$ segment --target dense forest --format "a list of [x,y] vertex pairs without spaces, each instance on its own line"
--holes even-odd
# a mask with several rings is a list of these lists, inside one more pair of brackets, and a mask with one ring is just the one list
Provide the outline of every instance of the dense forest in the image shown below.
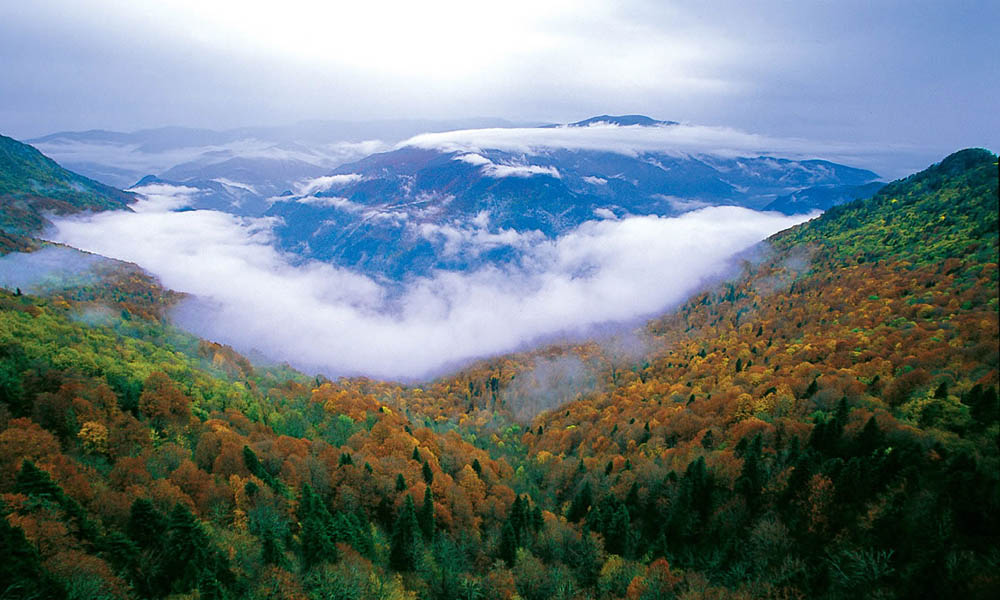
[[[228,348],[172,328],[165,314],[177,297],[134,266],[103,262],[99,277],[32,294],[0,289],[0,546],[0,598],[564,599],[1000,597],[1000,454],[997,157],[985,150],[963,150],[924,171],[777,235],[744,256],[741,271],[627,337],[633,342],[562,345],[482,361],[458,373],[418,386],[356,378],[332,381],[279,366],[259,366]],[[34,242],[1,246],[8,251],[43,246]]]

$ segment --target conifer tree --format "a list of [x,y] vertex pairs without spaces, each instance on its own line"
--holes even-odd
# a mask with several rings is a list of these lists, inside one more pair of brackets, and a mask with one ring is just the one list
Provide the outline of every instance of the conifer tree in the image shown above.
[[508,567],[512,567],[515,561],[518,547],[517,536],[509,520],[508,521],[502,526],[500,541],[498,550],[500,558],[505,561]]
[[419,524],[425,540],[430,541],[433,537],[436,525],[435,519],[433,493],[430,487],[426,487],[423,502],[418,517]]
[[390,557],[390,564],[396,571],[411,571],[415,568],[420,548],[420,529],[412,496],[407,495],[402,508],[394,524],[391,538]]
[[172,590],[181,593],[187,592],[196,587],[201,578],[202,570],[208,566],[210,555],[210,542],[200,523],[187,507],[178,503],[170,514],[165,550],[165,579],[171,582]]

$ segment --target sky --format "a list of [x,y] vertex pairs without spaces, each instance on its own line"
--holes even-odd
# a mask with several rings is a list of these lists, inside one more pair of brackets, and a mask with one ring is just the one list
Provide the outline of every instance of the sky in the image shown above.
[[644,114],[657,118],[831,144],[873,144],[933,160],[963,146],[1000,147],[1000,113],[995,109],[1000,73],[994,27],[1000,20],[1000,3],[994,0],[941,2],[920,1],[759,2],[538,0],[390,2],[177,0],[142,2],[128,0],[0,1],[0,132],[23,139],[62,130],[107,129],[126,130],[172,125],[214,128],[282,124],[309,119],[359,119],[497,117],[519,122],[568,122],[599,114]]

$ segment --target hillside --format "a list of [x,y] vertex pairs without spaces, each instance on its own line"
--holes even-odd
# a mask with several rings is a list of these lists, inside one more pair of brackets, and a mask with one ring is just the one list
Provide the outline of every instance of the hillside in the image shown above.
[[[995,597],[1000,590],[1000,478],[997,157],[985,150],[964,150],[930,168],[776,236],[748,257],[741,275],[648,324],[630,343],[597,342],[500,357],[419,387],[360,379],[329,381],[253,364],[230,349],[177,332],[156,316],[157,284],[134,278],[102,296],[115,318],[87,325],[78,314],[92,299],[67,292],[33,297],[0,292],[0,529],[8,559],[0,568],[0,596],[60,598],[452,598],[545,600],[579,598],[830,598]],[[123,314],[124,303],[141,298],[150,316]]]
[[127,205],[134,200],[134,196],[66,170],[31,146],[0,135],[0,228],[4,233],[23,236],[39,232],[47,222],[43,213],[65,214],[89,210],[94,211],[127,209]]

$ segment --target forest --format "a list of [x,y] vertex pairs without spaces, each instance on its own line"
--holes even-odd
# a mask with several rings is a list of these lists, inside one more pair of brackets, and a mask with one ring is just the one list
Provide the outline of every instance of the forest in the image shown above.
[[[154,598],[563,600],[586,599],[994,598],[1000,596],[1000,452],[997,156],[972,148],[773,237],[743,257],[739,272],[639,328],[630,349],[600,340],[554,346],[483,360],[456,373],[419,385],[355,378],[331,380],[278,365],[258,365],[229,347],[189,335],[171,325],[166,315],[179,297],[134,266],[108,261],[97,278],[35,294],[0,289],[0,546],[0,599]],[[45,244],[16,236],[2,251],[36,250]]]

